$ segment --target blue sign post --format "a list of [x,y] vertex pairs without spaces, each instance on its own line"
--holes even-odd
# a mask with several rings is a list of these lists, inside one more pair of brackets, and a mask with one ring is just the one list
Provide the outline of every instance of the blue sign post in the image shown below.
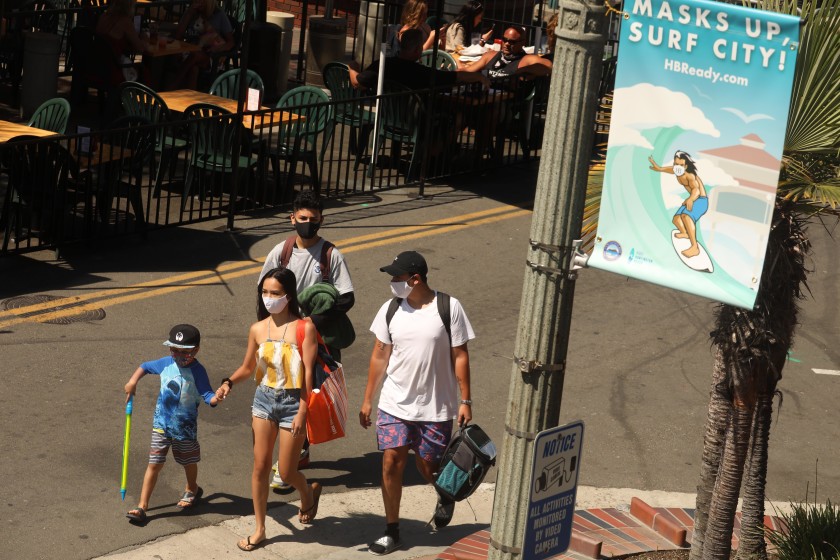
[[531,489],[522,555],[522,560],[541,560],[562,553],[568,549],[571,537],[584,428],[581,420],[573,423],[540,432],[535,439],[531,481]]

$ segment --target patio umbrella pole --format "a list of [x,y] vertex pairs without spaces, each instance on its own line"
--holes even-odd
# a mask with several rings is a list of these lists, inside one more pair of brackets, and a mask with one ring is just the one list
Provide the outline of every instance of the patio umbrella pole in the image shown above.
[[[377,81],[377,89],[376,110],[374,116],[374,135],[373,150],[371,160],[371,165],[373,170],[371,177],[375,174],[379,143],[379,120],[381,112],[381,96],[383,91],[384,81],[384,75],[385,61],[387,49],[387,44],[383,41],[380,46],[380,50],[379,67]],[[387,32],[387,23],[385,29]]]

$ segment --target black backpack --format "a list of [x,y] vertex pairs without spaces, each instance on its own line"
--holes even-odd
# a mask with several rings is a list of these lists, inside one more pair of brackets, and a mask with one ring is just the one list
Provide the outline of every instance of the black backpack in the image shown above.
[[[438,291],[437,294],[437,309],[449,338],[451,347],[451,326],[450,297],[448,294]],[[390,302],[389,307],[386,313],[386,323],[389,327],[392,319],[404,298],[394,297]]]
[[477,424],[471,424],[461,428],[452,438],[442,457],[434,484],[435,488],[441,497],[454,501],[460,501],[470,496],[482,482],[490,468],[495,465],[496,455],[496,449],[494,444],[483,430]]

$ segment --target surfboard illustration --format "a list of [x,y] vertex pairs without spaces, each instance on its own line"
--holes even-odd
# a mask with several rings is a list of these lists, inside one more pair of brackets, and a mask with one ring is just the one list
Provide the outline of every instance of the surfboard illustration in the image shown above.
[[671,235],[672,243],[677,255],[684,264],[695,271],[706,272],[710,273],[714,271],[713,265],[704,247],[698,243],[700,251],[698,255],[691,257],[687,257],[681,253],[690,247],[690,241],[686,238],[677,238],[676,234],[680,231],[675,229]]

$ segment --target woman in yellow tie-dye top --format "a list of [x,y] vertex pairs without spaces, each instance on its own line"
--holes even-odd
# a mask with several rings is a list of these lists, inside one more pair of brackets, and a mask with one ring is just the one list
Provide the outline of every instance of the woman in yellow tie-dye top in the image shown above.
[[[316,516],[321,490],[319,483],[308,484],[304,475],[296,469],[306,431],[307,401],[314,379],[314,365],[317,349],[317,332],[311,321],[302,318],[299,307],[294,273],[288,269],[276,268],[267,272],[258,285],[261,296],[258,312],[259,321],[251,325],[246,353],[242,364],[230,377],[223,380],[216,394],[223,400],[237,382],[249,377],[252,371],[256,372],[257,387],[252,407],[252,427],[254,443],[254,463],[251,483],[256,525],[254,533],[237,544],[240,549],[250,551],[260,546],[266,539],[265,523],[273,447],[279,433],[280,445],[279,468],[282,478],[290,483],[301,495],[299,522],[309,525]],[[304,339],[300,348],[296,339],[298,321],[304,321]]]

